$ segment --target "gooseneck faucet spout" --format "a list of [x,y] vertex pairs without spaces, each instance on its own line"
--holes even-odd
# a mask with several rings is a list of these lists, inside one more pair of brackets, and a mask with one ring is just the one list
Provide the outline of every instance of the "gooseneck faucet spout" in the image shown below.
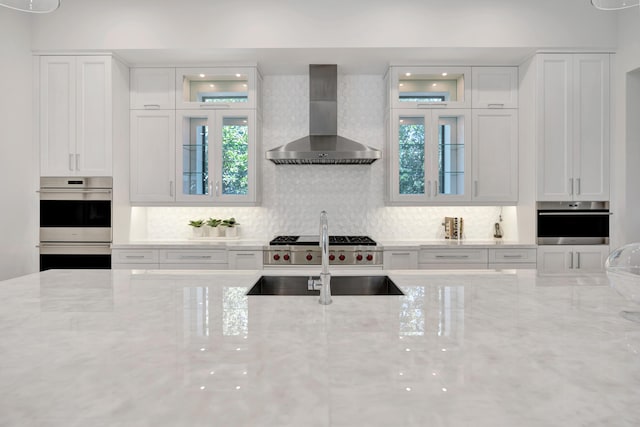
[[308,280],[308,290],[311,291],[320,290],[320,294],[319,303],[323,305],[328,305],[332,303],[330,283],[331,277],[328,267],[329,263],[329,246],[328,223],[327,215],[326,211],[322,211],[320,217],[320,241],[322,264],[322,268],[319,279],[315,279],[310,276]]

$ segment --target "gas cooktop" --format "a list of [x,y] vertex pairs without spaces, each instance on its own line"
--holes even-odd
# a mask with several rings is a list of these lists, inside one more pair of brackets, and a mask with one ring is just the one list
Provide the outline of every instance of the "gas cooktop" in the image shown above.
[[[315,235],[311,235],[309,236],[278,236],[269,242],[270,245],[319,245],[319,236]],[[374,246],[377,244],[374,240],[367,236],[329,236],[329,245],[335,245],[333,246],[342,245]]]

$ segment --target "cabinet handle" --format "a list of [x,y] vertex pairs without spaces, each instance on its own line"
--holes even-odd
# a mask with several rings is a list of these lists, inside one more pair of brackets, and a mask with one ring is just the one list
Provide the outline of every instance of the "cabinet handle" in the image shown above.
[[569,180],[570,190],[569,194],[572,195],[574,194],[574,181],[571,177]]
[[174,197],[174,182],[172,179],[169,183],[169,193],[170,197]]
[[79,168],[79,160],[80,154],[76,154],[75,157],[75,170],[77,171],[81,170]]
[[125,258],[128,259],[142,259],[146,257],[143,255],[126,255]]
[[580,178],[577,178],[576,181],[576,194],[579,195],[580,195],[581,191],[580,186]]
[[474,197],[477,197],[478,195],[478,180],[474,180]]
[[211,259],[211,256],[204,255],[200,256],[194,255],[182,255],[181,254],[180,259]]
[[572,269],[574,268],[573,261],[573,255],[574,255],[572,251],[570,254],[570,264],[569,268]]
[[438,195],[438,181],[436,181],[438,180],[434,181],[434,197],[437,197]]
[[71,171],[75,170],[73,168],[73,159],[74,155],[73,154],[69,154],[69,170]]
[[391,255],[394,256],[409,256],[412,254],[409,252],[392,252]]
[[491,103],[487,105],[489,109],[490,108],[503,108],[504,106],[504,104],[502,103]]
[[467,255],[436,255],[435,258],[440,259],[466,259],[470,257]]
[[251,253],[238,253],[235,255],[239,257],[242,256],[247,257],[251,257],[255,255]]
[[446,107],[447,105],[447,103],[439,102],[433,102],[431,103],[419,103],[417,104],[417,108],[433,108]]
[[427,181],[427,198],[431,198],[431,181],[429,181],[431,180]]
[[230,108],[230,104],[218,103],[202,103],[199,105],[201,109],[202,108],[219,109]]
[[158,104],[144,104],[144,108],[155,109],[159,109],[160,107],[160,105]]
[[577,267],[575,268],[580,269],[580,265],[581,261],[580,256],[580,252],[575,253],[577,254]]
[[216,181],[215,186],[215,196],[218,197],[219,197],[219,181]]
[[516,259],[521,258],[524,256],[520,255],[503,255],[503,258],[507,258]]

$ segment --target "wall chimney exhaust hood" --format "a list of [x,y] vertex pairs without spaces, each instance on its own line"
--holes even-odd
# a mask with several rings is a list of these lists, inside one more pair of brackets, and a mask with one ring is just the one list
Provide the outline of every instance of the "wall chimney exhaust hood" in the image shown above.
[[310,117],[309,128],[309,135],[279,147],[266,151],[266,158],[276,164],[370,164],[381,157],[381,151],[337,135],[337,65],[313,65],[309,65],[309,86],[310,104],[309,113]]

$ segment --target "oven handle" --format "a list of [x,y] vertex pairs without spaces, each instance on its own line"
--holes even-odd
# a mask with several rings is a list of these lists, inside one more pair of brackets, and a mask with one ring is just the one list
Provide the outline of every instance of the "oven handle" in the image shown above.
[[53,254],[70,254],[93,255],[99,254],[110,255],[111,253],[111,243],[95,243],[97,244],[79,243],[75,244],[71,243],[41,243],[35,246],[40,249],[40,254],[44,255]]
[[609,212],[592,212],[577,211],[573,212],[539,212],[538,215],[541,216],[563,216],[582,215],[586,216],[593,215],[613,215],[613,213]]
[[35,192],[42,193],[51,193],[68,194],[91,193],[104,193],[111,194],[113,190],[109,189],[67,189],[63,190],[49,189],[40,189]]

